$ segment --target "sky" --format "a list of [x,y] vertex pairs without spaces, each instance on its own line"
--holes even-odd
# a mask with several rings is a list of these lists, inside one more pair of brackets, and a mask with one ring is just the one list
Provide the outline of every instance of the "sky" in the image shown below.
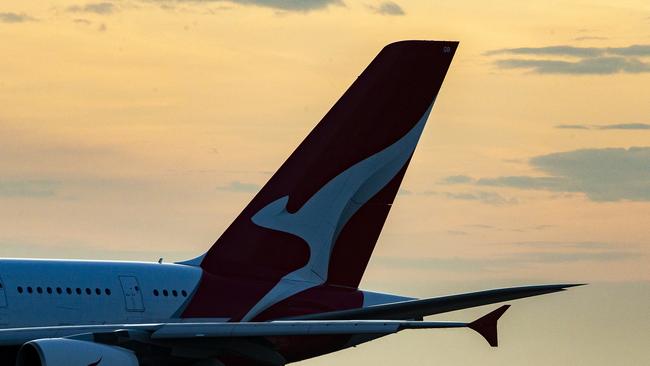
[[[344,365],[406,363],[413,365],[562,365],[650,365],[650,153],[650,4],[646,1],[575,1],[271,0],[194,1],[188,0],[42,1],[1,2],[0,8],[0,257],[24,257],[178,261],[203,253],[385,44],[402,39],[459,40],[460,45],[365,276],[363,288],[423,297],[505,286],[548,283],[590,283],[584,287],[546,297],[516,301],[500,322],[501,348],[491,350],[478,336],[462,331],[409,331],[300,365]],[[439,315],[431,319],[469,320],[496,307]]]

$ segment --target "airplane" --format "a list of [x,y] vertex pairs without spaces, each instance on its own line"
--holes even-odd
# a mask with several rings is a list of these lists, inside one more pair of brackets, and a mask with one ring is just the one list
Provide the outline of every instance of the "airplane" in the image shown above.
[[62,260],[0,259],[0,361],[2,365],[32,366],[132,366],[144,365],[233,366],[281,366],[348,348],[407,329],[469,328],[477,332],[492,346],[497,346],[497,321],[510,305],[505,305],[472,322],[424,321],[426,316],[561,291],[579,284],[556,284],[504,288],[422,299],[363,290],[358,287],[459,42],[410,40],[391,43],[382,50],[205,254],[191,260],[176,263]]

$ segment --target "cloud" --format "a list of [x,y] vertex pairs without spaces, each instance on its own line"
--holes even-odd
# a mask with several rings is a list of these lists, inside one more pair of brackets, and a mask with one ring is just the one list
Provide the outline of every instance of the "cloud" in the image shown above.
[[236,4],[271,8],[282,11],[305,12],[324,9],[332,5],[344,5],[343,0],[155,0],[159,3],[167,6],[169,2],[173,1],[189,3],[208,3],[227,2]]
[[538,56],[542,55],[547,56],[591,57],[611,55],[616,56],[650,56],[650,45],[633,45],[625,47],[580,47],[564,45],[558,46],[536,47],[507,48],[488,51],[485,55],[513,54],[518,55],[533,55]]
[[628,149],[622,148],[587,149],[556,153],[535,157],[529,160],[530,165],[546,175],[544,176],[503,176],[491,178],[482,178],[475,180],[475,184],[480,186],[501,187],[508,187],[521,189],[546,190],[560,192],[580,192],[585,194],[589,199],[600,202],[625,200],[634,201],[650,201],[650,147],[632,147]]
[[556,125],[555,128],[560,129],[575,129],[586,130],[591,129],[591,126],[586,125],[572,124],[563,124],[559,125]]
[[444,193],[447,198],[457,200],[477,201],[479,202],[492,205],[502,205],[515,204],[519,201],[515,198],[506,198],[497,193],[494,192],[480,191],[477,192],[465,193],[460,193],[446,192]]
[[392,1],[385,1],[376,6],[370,6],[371,9],[376,13],[384,15],[396,16],[400,16],[405,15],[405,13],[401,6],[396,3]]
[[258,192],[261,188],[261,186],[257,184],[252,183],[248,183],[237,181],[233,181],[225,185],[217,187],[217,189],[222,190],[234,192],[250,192],[254,193]]
[[542,59],[506,59],[498,60],[494,63],[500,68],[505,69],[526,69],[539,74],[595,74],[602,75],[620,73],[641,73],[650,72],[650,64],[634,58],[618,57],[591,57],[575,61],[548,60]]
[[586,241],[582,242],[559,242],[537,241],[528,241],[526,242],[519,242],[514,244],[518,246],[531,247],[540,249],[553,249],[564,248],[586,250],[615,250],[617,246],[611,243],[599,242]]
[[488,56],[510,55],[519,56],[532,56],[536,58],[509,58],[494,60],[496,66],[503,69],[525,69],[540,74],[588,74],[603,75],[619,73],[641,73],[650,72],[650,64],[642,59],[650,56],[650,45],[634,45],[623,47],[581,47],[564,45],[556,46],[508,48],[493,50],[483,53]]
[[35,21],[36,19],[24,13],[2,12],[0,12],[0,22],[5,23],[20,23],[32,21]]
[[8,197],[12,198],[19,197],[32,197],[37,198],[50,197],[56,195],[56,190],[59,185],[58,182],[46,180],[29,180],[25,181],[0,181],[0,197]]
[[599,125],[566,124],[556,125],[555,128],[562,129],[570,129],[593,130],[650,130],[650,124],[642,123],[623,123],[619,124]]
[[442,184],[461,184],[470,183],[474,181],[471,177],[464,175],[455,175],[453,176],[449,176],[444,178],[439,182]]
[[626,124],[616,124],[600,126],[596,126],[597,129],[606,130],[650,130],[650,124],[640,123],[628,123]]
[[77,13],[92,13],[102,15],[107,15],[115,12],[117,9],[113,3],[107,2],[99,2],[95,3],[90,3],[83,5],[75,5],[67,7],[67,11]]

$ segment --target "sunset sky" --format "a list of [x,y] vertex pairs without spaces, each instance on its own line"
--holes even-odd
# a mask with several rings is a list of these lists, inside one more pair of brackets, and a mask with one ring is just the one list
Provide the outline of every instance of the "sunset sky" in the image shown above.
[[[402,39],[459,40],[460,45],[365,276],[364,288],[421,297],[504,286],[546,283],[590,283],[565,293],[515,302],[500,324],[502,347],[492,350],[476,335],[461,331],[411,331],[300,365],[590,365],[650,365],[650,3],[646,0],[594,1],[257,0],[207,1],[190,0],[40,1],[0,2],[0,257],[24,257],[178,261],[203,253],[385,44]],[[440,315],[432,319],[469,320],[496,307]]]

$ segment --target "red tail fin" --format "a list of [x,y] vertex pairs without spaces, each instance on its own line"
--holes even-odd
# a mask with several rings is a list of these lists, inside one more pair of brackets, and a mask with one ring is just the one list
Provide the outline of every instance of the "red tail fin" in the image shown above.
[[[215,285],[215,281],[223,282],[225,278],[241,278],[256,279],[258,285],[245,289],[237,305],[241,310],[242,302],[252,306],[283,279],[320,285],[326,283],[357,288],[399,187],[431,107],[440,88],[457,46],[458,42],[404,41],[386,46],[280,168],[206,254],[200,265],[212,279],[212,285],[201,284],[197,294],[198,299],[212,291],[228,291],[229,284]],[[194,300],[187,310],[197,309]]]

